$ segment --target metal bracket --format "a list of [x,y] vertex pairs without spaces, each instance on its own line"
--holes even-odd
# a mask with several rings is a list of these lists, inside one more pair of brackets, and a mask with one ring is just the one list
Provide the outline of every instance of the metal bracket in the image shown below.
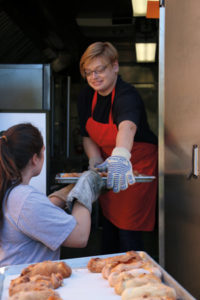
[[199,175],[198,162],[199,146],[195,144],[194,146],[193,144],[192,160],[192,171],[188,177],[188,179],[194,178],[197,179]]
[[161,0],[159,1],[160,3],[160,7],[165,7],[165,0]]

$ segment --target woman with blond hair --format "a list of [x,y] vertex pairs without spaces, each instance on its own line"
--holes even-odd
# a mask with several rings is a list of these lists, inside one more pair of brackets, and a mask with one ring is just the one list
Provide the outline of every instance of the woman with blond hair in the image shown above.
[[83,54],[80,60],[80,72],[83,78],[87,80],[87,85],[81,92],[78,101],[78,108],[84,149],[89,161],[89,168],[107,172],[107,187],[109,191],[100,197],[100,204],[103,216],[103,253],[107,253],[131,250],[142,250],[143,246],[142,239],[142,231],[150,231],[154,230],[157,187],[157,179],[150,183],[135,183],[135,179],[133,170],[143,174],[157,176],[157,138],[150,129],[148,124],[144,105],[136,89],[130,84],[125,82],[118,74],[119,70],[118,53],[115,47],[110,42],[95,42],[88,47]]

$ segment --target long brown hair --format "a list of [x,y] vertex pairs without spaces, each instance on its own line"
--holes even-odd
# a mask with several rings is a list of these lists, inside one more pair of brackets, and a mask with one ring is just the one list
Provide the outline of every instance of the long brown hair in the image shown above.
[[2,209],[3,203],[3,199],[6,192],[10,187],[14,187],[22,182],[21,172],[26,166],[35,153],[39,156],[43,145],[43,140],[42,136],[40,132],[36,127],[29,123],[22,123],[13,126],[6,130],[0,138],[0,222],[2,219],[3,213]]

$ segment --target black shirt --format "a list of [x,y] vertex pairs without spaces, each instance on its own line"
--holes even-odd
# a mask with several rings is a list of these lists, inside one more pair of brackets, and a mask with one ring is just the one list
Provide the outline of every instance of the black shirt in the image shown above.
[[[134,141],[139,142],[145,142],[155,144],[157,144],[157,138],[151,130],[148,123],[145,109],[144,104],[140,96],[135,88],[130,84],[122,80],[120,76],[118,77],[115,89],[115,96],[112,111],[113,122],[118,126],[122,121],[127,120],[134,122],[137,126],[137,129]],[[81,92],[78,99],[78,109],[80,124],[81,132],[82,136],[89,136],[86,130],[85,126],[88,119],[91,115],[91,110],[92,102],[94,91],[88,84]],[[95,121],[102,123],[108,123],[111,104],[111,98],[112,92],[106,96],[102,96],[97,93],[97,102],[93,113],[93,117]]]

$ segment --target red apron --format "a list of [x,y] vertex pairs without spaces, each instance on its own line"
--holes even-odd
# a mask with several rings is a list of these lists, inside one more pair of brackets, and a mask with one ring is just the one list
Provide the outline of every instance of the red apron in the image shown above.
[[[128,189],[119,193],[115,193],[111,190],[100,196],[100,203],[103,215],[112,223],[120,229],[140,231],[149,231],[153,230],[155,222],[156,199],[157,195],[157,179],[153,181],[145,183],[136,183],[128,187]],[[104,159],[111,155],[113,149],[116,145],[116,137],[118,132],[117,127],[113,122],[112,117],[112,106],[115,94],[115,89],[113,89],[112,94],[111,107],[109,117],[109,123],[105,124],[98,122],[93,119],[93,113],[97,100],[97,92],[94,93],[92,104],[92,113],[86,124],[86,128],[90,137],[100,148]],[[141,174],[158,176],[157,171],[157,145],[146,143],[134,142],[134,143],[131,153],[131,162],[134,170],[139,172]]]

